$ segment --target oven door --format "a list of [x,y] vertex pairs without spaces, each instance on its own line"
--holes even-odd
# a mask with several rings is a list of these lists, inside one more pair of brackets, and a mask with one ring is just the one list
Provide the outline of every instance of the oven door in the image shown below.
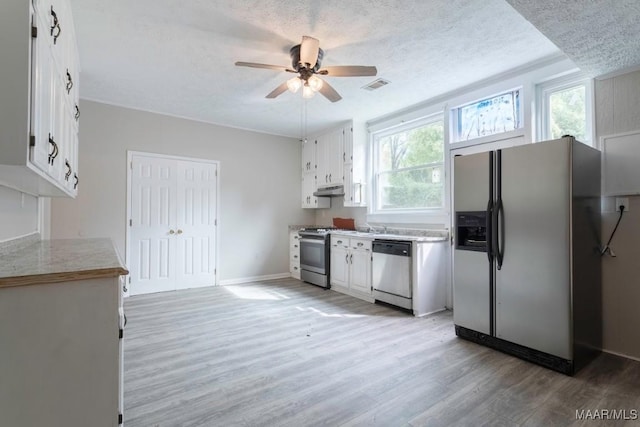
[[325,239],[318,239],[302,238],[299,240],[300,244],[300,265],[302,269],[322,274],[326,274],[326,258]]

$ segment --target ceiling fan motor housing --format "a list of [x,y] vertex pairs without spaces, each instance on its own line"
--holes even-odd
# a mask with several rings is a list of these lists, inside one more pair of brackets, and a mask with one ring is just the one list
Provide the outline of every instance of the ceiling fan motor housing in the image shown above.
[[[292,68],[298,72],[300,72],[302,68],[300,64],[300,51],[301,45],[299,44],[294,46],[290,49],[290,53]],[[324,51],[319,47],[318,56],[316,64],[312,67],[308,69],[314,73],[316,73],[320,69],[322,60],[323,59]]]

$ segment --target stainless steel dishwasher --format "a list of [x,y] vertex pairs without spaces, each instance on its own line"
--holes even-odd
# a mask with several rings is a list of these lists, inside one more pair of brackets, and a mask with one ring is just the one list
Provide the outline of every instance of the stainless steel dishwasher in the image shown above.
[[372,252],[372,279],[373,293],[375,300],[384,302],[410,310],[412,309],[411,252],[411,242],[405,241],[383,240],[377,239],[373,241]]

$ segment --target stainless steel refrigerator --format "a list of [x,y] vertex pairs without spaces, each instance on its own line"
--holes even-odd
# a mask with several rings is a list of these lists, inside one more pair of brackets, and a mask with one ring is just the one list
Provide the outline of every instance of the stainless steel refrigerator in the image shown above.
[[599,353],[602,339],[600,233],[600,152],[568,137],[556,140],[475,154],[454,157],[454,210],[455,214],[453,274],[454,322],[457,335],[570,375]]

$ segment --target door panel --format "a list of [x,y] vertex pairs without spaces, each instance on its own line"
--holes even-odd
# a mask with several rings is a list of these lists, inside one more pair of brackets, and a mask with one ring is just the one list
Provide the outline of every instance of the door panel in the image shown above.
[[460,250],[454,250],[453,288],[454,318],[454,324],[489,335],[491,331],[491,291],[489,263],[486,253]]
[[[491,333],[492,302],[491,281],[490,276],[493,265],[489,260],[486,252],[477,252],[461,250],[453,250],[453,291],[454,323],[472,330],[487,334]],[[453,223],[455,228],[455,212],[472,211],[486,211],[489,199],[490,177],[490,159],[493,152],[487,152],[454,157],[454,219]],[[459,238],[454,230],[454,239]]]
[[217,165],[210,163],[177,161],[177,236],[178,246],[177,267],[177,289],[215,285],[215,243],[217,208],[216,202],[217,174]]
[[130,259],[131,294],[150,293],[175,289],[175,269],[174,262],[176,247],[175,231],[173,227],[176,222],[176,190],[175,183],[176,166],[174,160],[140,156],[132,156],[131,202],[131,241],[132,255]]
[[504,236],[504,258],[502,268],[496,272],[496,334],[499,338],[567,359],[571,359],[570,302],[570,153],[568,144],[560,140],[549,143],[531,144],[502,151],[502,198],[504,206],[504,230],[499,230]]

